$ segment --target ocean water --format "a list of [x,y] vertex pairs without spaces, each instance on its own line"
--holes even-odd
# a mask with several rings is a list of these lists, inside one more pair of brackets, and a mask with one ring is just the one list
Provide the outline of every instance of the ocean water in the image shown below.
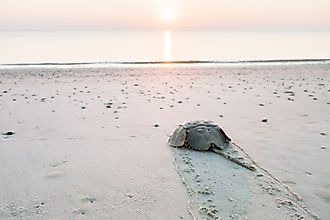
[[91,32],[77,31],[73,32],[45,31],[0,31],[0,64],[37,63],[70,63],[93,62],[137,62],[182,60],[219,61],[274,60],[309,59],[330,59],[330,32],[268,32],[264,31],[248,32],[220,32],[176,31],[166,30],[164,31],[95,31]]

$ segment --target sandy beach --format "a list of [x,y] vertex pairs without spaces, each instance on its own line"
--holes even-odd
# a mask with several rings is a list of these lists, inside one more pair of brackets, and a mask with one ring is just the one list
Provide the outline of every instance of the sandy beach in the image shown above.
[[[54,67],[50,66],[6,68],[0,68],[0,170],[0,219],[205,219],[265,219],[319,219],[330,219],[330,63],[320,63],[278,63],[225,65],[221,64],[207,65],[117,65],[110,67]],[[213,121],[262,168],[278,180],[275,184],[279,188],[278,193],[268,193],[266,197],[260,196],[263,192],[252,184],[255,176],[223,159],[213,152],[199,152],[183,149],[171,149],[167,143],[169,137],[178,125],[188,121],[201,119]],[[202,199],[189,191],[189,187],[199,187],[194,174],[183,171],[187,168],[184,162],[188,158],[204,185],[212,182],[213,196]],[[296,210],[284,201],[279,203],[279,198],[286,189],[296,198],[301,198],[298,203],[302,210]],[[221,167],[230,168],[240,180],[231,185],[232,176],[225,176],[227,172]],[[204,204],[216,209],[216,216],[204,214]],[[227,189],[223,195],[221,189],[225,184]],[[258,194],[259,201],[254,199]],[[223,174],[223,178],[215,179]]]

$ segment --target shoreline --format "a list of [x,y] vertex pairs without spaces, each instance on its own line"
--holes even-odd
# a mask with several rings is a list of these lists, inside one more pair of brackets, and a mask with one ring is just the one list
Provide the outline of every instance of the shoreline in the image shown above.
[[39,62],[33,63],[10,63],[0,64],[0,68],[7,66],[15,66],[19,67],[30,66],[65,66],[88,65],[121,65],[119,64],[128,65],[126,64],[135,65],[161,64],[239,64],[287,64],[285,63],[292,64],[307,64],[311,63],[320,64],[325,64],[330,63],[330,58],[325,58],[323,59],[280,59],[258,60],[231,60],[227,61],[213,60],[178,60],[168,61],[164,60],[156,61],[117,61],[113,62],[111,61],[89,62],[43,62],[37,63]]

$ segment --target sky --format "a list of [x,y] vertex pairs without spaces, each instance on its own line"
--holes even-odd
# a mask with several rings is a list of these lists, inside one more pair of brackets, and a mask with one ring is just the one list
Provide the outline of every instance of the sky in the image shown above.
[[79,0],[0,0],[0,30],[113,30],[152,30],[156,29],[191,30],[225,30],[229,29],[246,30],[262,29],[269,30],[275,29],[288,30],[330,30],[330,0],[175,0]]

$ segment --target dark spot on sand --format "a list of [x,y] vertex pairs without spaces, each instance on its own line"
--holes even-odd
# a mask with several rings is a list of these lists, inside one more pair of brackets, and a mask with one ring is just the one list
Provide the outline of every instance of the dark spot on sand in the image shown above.
[[312,175],[312,173],[307,171],[306,170],[305,174],[310,175]]
[[133,198],[133,195],[131,194],[127,194],[124,196],[130,197],[128,198]]
[[79,214],[82,215],[86,215],[87,213],[87,211],[86,210],[82,210],[81,209],[73,211],[74,214],[79,215]]
[[83,199],[82,200],[87,202],[91,204],[92,204],[96,202],[96,198],[92,197],[87,197]]
[[158,126],[159,128],[159,124],[154,124],[153,126],[157,128]]
[[269,120],[267,118],[263,118],[261,121],[265,123],[266,122]]
[[15,134],[15,132],[13,131],[5,131],[7,132],[3,132],[2,135],[10,136]]
[[320,135],[324,136],[327,135],[325,132],[321,131],[320,134]]
[[84,106],[82,106],[81,109],[86,109],[86,107]]
[[285,93],[291,95],[289,96],[294,96],[295,94],[292,90],[288,90],[283,93]]

